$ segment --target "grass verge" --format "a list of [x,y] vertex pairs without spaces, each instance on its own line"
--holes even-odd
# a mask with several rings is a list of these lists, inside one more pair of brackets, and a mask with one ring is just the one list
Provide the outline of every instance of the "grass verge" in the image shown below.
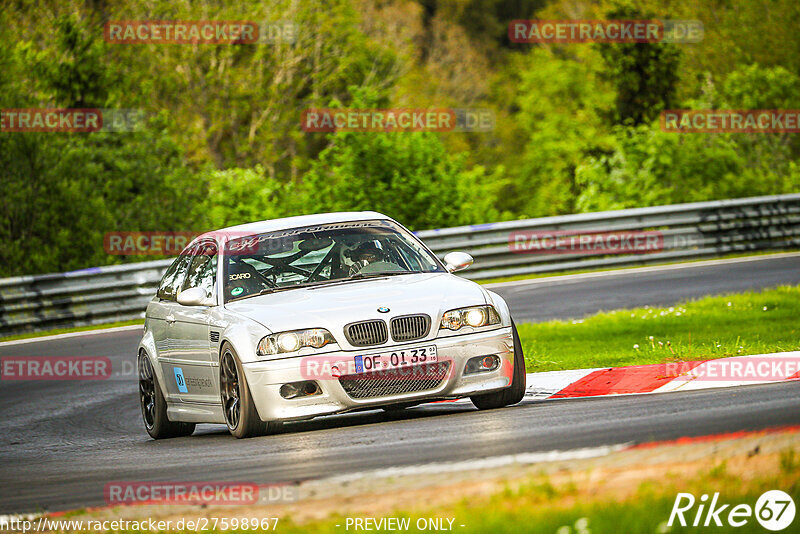
[[[699,527],[668,526],[668,520],[678,492],[691,493],[697,498],[720,491],[718,504],[730,503],[726,511],[739,504],[746,504],[754,508],[759,496],[767,491],[784,487],[797,503],[800,492],[797,475],[786,474],[782,477],[757,480],[746,484],[738,483],[734,476],[726,472],[724,462],[693,479],[676,484],[667,482],[662,486],[655,481],[644,482],[633,495],[623,500],[587,498],[573,483],[557,486],[550,484],[546,479],[532,480],[515,489],[509,488],[481,503],[464,502],[452,511],[452,517],[458,518],[465,528],[459,530],[465,532],[484,532],[517,534],[521,532],[556,534],[625,533],[665,534],[671,532],[706,532],[710,529],[725,532],[766,532],[753,516],[741,528],[734,528],[727,524],[727,514],[723,513],[720,518],[723,526],[702,527],[706,514],[702,514]],[[695,517],[699,507],[695,506],[684,515],[689,526]]]
[[[632,497],[622,501],[585,499],[573,485],[554,486],[546,480],[533,480],[515,489],[510,488],[478,503],[464,502],[449,510],[438,510],[428,513],[399,513],[392,516],[410,519],[408,532],[422,532],[428,530],[418,529],[417,521],[438,518],[453,519],[452,530],[465,533],[485,533],[602,534],[654,534],[706,532],[710,530],[718,532],[762,533],[766,531],[753,516],[746,518],[747,523],[736,529],[727,524],[728,513],[734,505],[744,504],[753,509],[760,495],[767,491],[783,486],[796,502],[800,502],[800,487],[795,476],[791,481],[769,480],[754,481],[746,485],[737,483],[720,465],[715,473],[706,473],[677,487],[671,484],[661,487],[654,482],[642,484]],[[704,509],[698,528],[690,526],[698,510],[697,505],[684,514],[688,527],[682,527],[676,522],[670,527],[668,521],[678,492],[691,493],[697,498],[719,491],[718,505],[730,504],[719,517],[723,526],[702,526],[707,516]],[[345,532],[346,518],[299,526],[290,523],[282,525],[285,533],[305,532],[328,533]]]
[[529,372],[665,363],[671,361],[702,360],[733,356],[800,350],[800,286],[783,286],[763,291],[704,298],[664,308],[649,307],[600,313],[581,320],[548,322],[535,324],[519,324],[518,328]]

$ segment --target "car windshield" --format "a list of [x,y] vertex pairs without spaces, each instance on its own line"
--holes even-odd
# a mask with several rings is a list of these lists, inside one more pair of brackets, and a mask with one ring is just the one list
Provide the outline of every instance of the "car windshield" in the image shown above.
[[445,271],[438,260],[404,229],[391,221],[377,220],[328,224],[266,233],[237,238],[227,242],[225,249],[225,302],[256,295],[300,287],[305,287],[341,281],[383,276]]

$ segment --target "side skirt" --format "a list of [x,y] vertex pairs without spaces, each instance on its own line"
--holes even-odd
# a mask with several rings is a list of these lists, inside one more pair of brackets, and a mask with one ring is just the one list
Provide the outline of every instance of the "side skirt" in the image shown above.
[[181,403],[168,403],[167,408],[167,414],[170,421],[200,423],[212,423],[225,424],[225,419],[221,404],[212,404],[190,403],[183,402]]

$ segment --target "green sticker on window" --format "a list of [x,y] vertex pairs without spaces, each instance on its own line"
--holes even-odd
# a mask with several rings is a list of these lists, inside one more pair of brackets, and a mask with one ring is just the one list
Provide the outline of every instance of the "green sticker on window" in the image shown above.
[[237,296],[241,294],[244,290],[242,287],[236,287],[231,290],[231,294],[234,296]]

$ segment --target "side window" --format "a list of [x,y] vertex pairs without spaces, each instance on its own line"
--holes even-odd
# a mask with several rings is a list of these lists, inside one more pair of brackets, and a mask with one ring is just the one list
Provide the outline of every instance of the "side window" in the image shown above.
[[192,258],[191,252],[178,257],[168,269],[161,281],[157,294],[158,297],[163,300],[176,300],[177,289],[180,288],[186,274],[187,269]]
[[214,285],[216,279],[217,259],[217,249],[215,243],[203,243],[193,250],[194,256],[188,270],[188,273],[182,286],[182,291],[194,287],[203,287],[206,291],[206,296],[212,296]]

